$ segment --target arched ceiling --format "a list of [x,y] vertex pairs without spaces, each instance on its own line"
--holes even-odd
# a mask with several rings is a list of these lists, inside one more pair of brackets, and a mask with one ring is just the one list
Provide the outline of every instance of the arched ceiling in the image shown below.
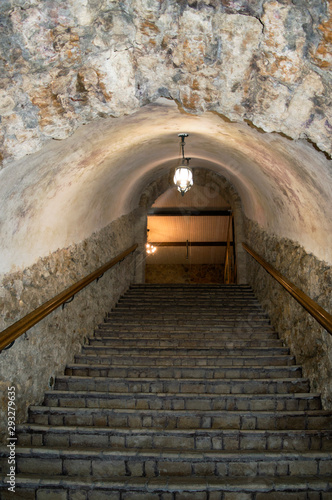
[[331,218],[332,173],[329,160],[305,141],[293,141],[279,135],[263,133],[247,124],[231,123],[211,111],[199,116],[186,114],[172,100],[160,99],[156,103],[145,106],[130,116],[102,119],[80,128],[71,137],[61,141],[50,141],[37,153],[19,161],[0,172],[0,235],[3,247],[0,272],[5,272],[34,263],[38,258],[82,240],[124,214],[128,213],[138,207],[140,197],[146,186],[176,165],[179,154],[178,132],[189,132],[185,153],[192,158],[190,165],[209,169],[225,177],[235,188],[241,198],[245,215],[258,223],[270,233],[296,241],[322,260],[332,263],[331,242],[332,227]]

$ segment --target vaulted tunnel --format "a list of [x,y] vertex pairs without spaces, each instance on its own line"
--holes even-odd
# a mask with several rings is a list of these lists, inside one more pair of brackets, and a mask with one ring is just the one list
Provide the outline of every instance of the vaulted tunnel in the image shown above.
[[50,2],[13,0],[1,2],[0,147],[0,229],[1,251],[0,265],[1,329],[5,328],[137,241],[140,250],[81,293],[64,309],[55,312],[18,339],[10,350],[1,352],[0,387],[18,386],[18,420],[23,421],[29,404],[39,401],[50,383],[79,350],[82,343],[130,284],[144,281],[147,212],[157,198],[170,189],[171,173],[179,158],[178,132],[189,133],[186,147],[198,186],[212,181],[228,201],[236,217],[236,240],[240,281],[249,283],[280,334],[300,362],[314,389],[322,393],[324,406],[332,406],[332,337],[310,317],[246,255],[240,243],[246,242],[325,309],[331,310],[332,217],[331,124],[331,1],[303,2],[248,1],[181,1],[127,0],[123,2],[89,1]]
[[178,164],[179,144],[177,134],[183,130],[190,134],[186,146],[193,168],[207,169],[226,179],[234,188],[241,200],[244,215],[258,224],[270,233],[298,242],[308,252],[329,263],[332,259],[330,203],[331,191],[331,174],[328,160],[305,141],[293,141],[275,134],[265,134],[245,124],[231,123],[215,114],[207,113],[201,116],[194,116],[181,112],[173,101],[161,100],[158,104],[148,105],[129,117],[104,120],[85,126],[68,139],[45,146],[42,151],[31,156],[28,162],[24,159],[2,172],[1,195],[1,237],[4,243],[1,271],[8,272],[33,264],[37,259],[57,250],[82,241],[120,217],[138,208],[140,198],[147,185],[168,173]]

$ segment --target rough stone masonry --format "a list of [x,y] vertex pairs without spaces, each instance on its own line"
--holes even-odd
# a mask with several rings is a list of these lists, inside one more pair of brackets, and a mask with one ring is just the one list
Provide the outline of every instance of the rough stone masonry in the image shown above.
[[280,132],[292,138],[308,138],[321,150],[331,154],[332,113],[330,88],[332,60],[331,45],[332,1],[312,0],[255,1],[237,0],[126,0],[122,2],[106,0],[2,0],[0,7],[0,102],[1,127],[0,138],[1,162],[4,167],[13,160],[39,150],[46,140],[66,138],[81,125],[101,117],[118,116],[130,113],[161,96],[175,100],[188,112],[197,113],[212,109],[234,121],[248,121],[268,132]]

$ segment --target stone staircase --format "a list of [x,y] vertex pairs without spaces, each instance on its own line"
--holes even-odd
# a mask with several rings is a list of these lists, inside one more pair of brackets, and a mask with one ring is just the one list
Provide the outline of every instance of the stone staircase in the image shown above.
[[[332,500],[332,411],[322,411],[319,394],[310,393],[308,380],[302,377],[301,368],[277,336],[248,286],[133,285],[75,358],[75,362],[66,368],[65,375],[57,378],[54,390],[47,391],[43,406],[31,406],[28,423],[18,427],[16,495],[2,488],[2,499],[21,498],[25,500],[273,500]],[[6,473],[7,461],[5,457],[2,475]]]

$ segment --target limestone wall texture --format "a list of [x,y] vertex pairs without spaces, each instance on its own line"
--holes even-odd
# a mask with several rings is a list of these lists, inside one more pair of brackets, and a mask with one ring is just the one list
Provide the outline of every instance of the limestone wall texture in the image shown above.
[[[312,390],[322,393],[323,404],[327,408],[332,408],[332,336],[315,321],[305,309],[282,288],[249,254],[247,260],[247,271],[248,281],[252,286],[260,302],[271,318],[271,322],[296,358],[297,363],[303,365],[304,375],[310,379]],[[255,223],[247,219],[245,223],[247,244],[252,248],[299,288],[326,310],[331,313],[332,309],[332,268],[312,255],[306,253],[302,247],[287,239],[279,239],[266,233]]]
[[[98,282],[94,282],[76,295],[74,301],[62,308],[56,310],[16,341],[13,347],[0,353],[0,388],[3,395],[0,412],[0,437],[4,437],[7,405],[6,396],[8,386],[16,386],[16,424],[26,419],[27,409],[30,404],[37,404],[42,402],[44,391],[50,388],[51,378],[63,373],[65,365],[73,360],[74,355],[79,352],[80,348],[86,337],[91,335],[94,329],[103,319],[124,292],[135,279],[135,271],[139,255],[137,251],[108,271],[104,275]],[[137,214],[133,213],[119,219],[81,243],[58,251],[40,260],[30,268],[4,276],[0,289],[0,297],[3,310],[0,320],[0,330],[6,328],[25,315],[63,290],[99,267],[135,243],[135,223]]]
[[0,138],[1,163],[4,167],[14,159],[39,150],[45,141],[64,139],[81,125],[108,116],[119,116],[133,112],[140,107],[161,97],[176,100],[188,113],[199,113],[209,110],[217,112],[234,121],[246,121],[268,132],[281,132],[294,139],[306,138],[331,155],[332,111],[330,98],[332,58],[331,44],[332,0],[298,0],[294,1],[258,0],[125,0],[121,2],[104,0],[1,0],[0,5],[0,102],[1,127]]

